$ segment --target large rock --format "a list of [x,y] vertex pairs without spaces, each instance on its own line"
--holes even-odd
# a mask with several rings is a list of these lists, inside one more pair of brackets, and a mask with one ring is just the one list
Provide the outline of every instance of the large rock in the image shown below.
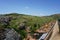
[[18,27],[19,30],[25,30],[26,28],[26,27],[25,23],[21,23]]
[[10,22],[12,19],[11,17],[0,17],[0,23],[4,25],[1,25],[5,27],[8,26]]
[[[22,37],[13,29],[5,29],[3,37],[2,36],[1,40],[21,40],[23,39],[19,39]],[[4,36],[4,39],[3,38]]]

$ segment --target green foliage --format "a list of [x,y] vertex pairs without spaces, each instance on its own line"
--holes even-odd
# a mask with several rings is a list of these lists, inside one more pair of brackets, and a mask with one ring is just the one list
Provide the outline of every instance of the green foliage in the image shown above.
[[24,38],[27,36],[27,32],[24,30],[20,30],[19,32],[23,39]]

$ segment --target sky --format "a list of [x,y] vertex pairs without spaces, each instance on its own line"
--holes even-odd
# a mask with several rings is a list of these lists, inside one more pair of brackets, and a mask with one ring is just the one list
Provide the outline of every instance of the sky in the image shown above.
[[5,14],[14,13],[25,14],[29,15],[42,16],[50,15],[60,13],[60,0],[0,0],[0,14]]

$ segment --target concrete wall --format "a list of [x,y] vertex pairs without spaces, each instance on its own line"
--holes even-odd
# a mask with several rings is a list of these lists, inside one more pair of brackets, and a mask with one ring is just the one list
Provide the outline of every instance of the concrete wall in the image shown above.
[[52,40],[55,35],[59,32],[58,21],[56,21],[56,23],[53,28],[53,32],[49,40]]

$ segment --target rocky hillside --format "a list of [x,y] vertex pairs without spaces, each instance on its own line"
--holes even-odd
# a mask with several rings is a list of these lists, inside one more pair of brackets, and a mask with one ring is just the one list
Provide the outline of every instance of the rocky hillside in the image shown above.
[[[0,15],[0,30],[2,30],[2,29],[5,30],[7,28],[8,30],[11,30],[8,33],[5,33],[6,35],[5,37],[0,38],[1,39],[3,38],[4,39],[6,38],[6,40],[8,40],[8,38],[11,38],[10,40],[12,40],[13,39],[13,40],[17,40],[18,39],[19,40],[19,35],[22,37],[20,38],[21,40],[27,37],[27,35],[30,32],[32,35],[35,31],[44,25],[52,21],[54,21],[60,18],[60,14],[51,15],[51,16],[44,16],[45,17],[31,16],[31,15],[23,15],[23,14],[11,13],[11,14],[4,14],[4,15]],[[16,34],[17,36],[16,36],[12,38],[12,36],[11,35],[15,35]],[[14,32],[14,34],[8,34],[8,33],[11,33]],[[18,37],[17,39],[14,39],[15,38]],[[3,31],[1,31],[3,33]],[[15,31],[17,32],[15,33]],[[9,29],[9,28],[11,28]],[[12,30],[12,29],[14,29]],[[16,30],[14,31],[14,30]],[[18,34],[20,34],[18,35]],[[23,38],[21,39],[21,38]],[[7,31],[7,30],[6,30]],[[11,31],[11,32],[10,32]],[[0,34],[1,35],[1,34]],[[10,35],[10,36],[9,35]]]

